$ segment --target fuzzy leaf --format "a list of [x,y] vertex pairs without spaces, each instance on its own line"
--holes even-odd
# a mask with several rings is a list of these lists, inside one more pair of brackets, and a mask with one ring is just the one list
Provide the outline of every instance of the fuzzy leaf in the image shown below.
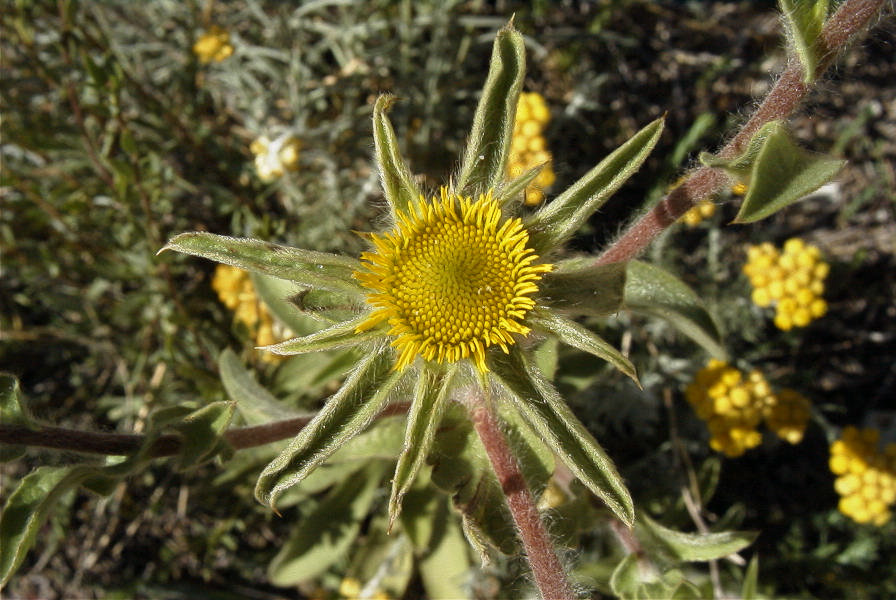
[[248,238],[237,238],[201,232],[182,233],[172,239],[159,251],[174,250],[279,278],[293,281],[301,285],[346,294],[358,298],[363,297],[363,290],[352,280],[351,273],[361,267],[360,262],[353,258],[284,246]]
[[625,289],[625,306],[634,312],[664,319],[679,331],[693,340],[714,357],[724,360],[726,355],[718,328],[700,298],[682,281],[667,271],[659,267],[638,261],[631,261],[628,268],[628,278]]
[[738,181],[747,182],[750,178],[753,166],[768,136],[774,131],[776,127],[781,125],[783,121],[772,121],[760,128],[749,141],[745,150],[738,156],[731,158],[723,158],[708,152],[701,152],[697,158],[704,166],[723,169]]
[[33,544],[38,531],[54,505],[62,495],[74,488],[79,482],[78,478],[73,478],[67,468],[43,466],[23,478],[16,490],[9,496],[0,518],[0,585],[5,584],[9,578],[21,564]]
[[634,523],[634,507],[629,493],[612,461],[591,434],[579,420],[553,387],[535,368],[528,364],[525,357],[519,351],[512,349],[510,354],[494,361],[492,377],[505,389],[519,412],[543,441],[583,484],[599,497],[615,515],[629,526]]
[[638,378],[634,365],[617,349],[590,330],[574,321],[548,311],[536,309],[530,313],[529,320],[535,328],[556,335],[561,342],[605,360],[638,383]]
[[362,523],[370,508],[385,470],[385,465],[373,463],[350,478],[346,478],[330,492],[313,511],[301,517],[290,537],[269,565],[268,575],[273,585],[288,586],[317,577],[338,561],[344,558],[356,542]]
[[638,170],[657,142],[663,130],[664,122],[662,118],[650,123],[608,156],[578,181],[525,221],[531,233],[531,246],[540,254],[557,247],[566,241],[623,185],[626,180]]
[[177,458],[178,469],[182,470],[195,466],[218,454],[228,455],[232,450],[222,436],[232,418],[236,403],[220,401],[206,405],[186,416],[182,421],[173,427],[181,436],[181,448]]
[[522,35],[509,24],[499,31],[494,43],[488,75],[476,110],[470,135],[455,184],[455,192],[469,195],[496,188],[504,178],[514,124],[517,104],[525,72],[525,49]]
[[436,496],[438,512],[432,519],[438,527],[438,535],[434,536],[419,560],[420,577],[429,598],[469,598],[469,591],[466,585],[470,571],[473,567],[468,544],[464,537],[462,529],[456,516],[450,513],[443,496]]
[[[343,294],[334,293],[324,290],[319,290],[307,288],[302,288],[294,294],[286,298],[286,301],[301,313],[313,319],[318,320],[325,324],[332,324],[348,320],[358,313],[357,304]],[[286,325],[290,323],[285,320]]]
[[292,395],[312,399],[320,398],[327,395],[326,387],[344,378],[345,374],[354,368],[363,349],[348,348],[348,349],[326,352],[317,352],[294,356],[289,360],[282,362],[275,371],[271,386],[286,395]]
[[[19,382],[14,376],[4,373],[0,373],[0,423],[9,426],[16,425],[32,429],[36,427],[26,406],[21,398]],[[26,446],[1,444],[0,449],[0,463],[18,459],[26,453]]]
[[502,182],[496,190],[494,196],[497,203],[501,206],[512,200],[521,198],[525,190],[545,167],[548,163],[544,163],[536,166],[529,169],[519,176],[509,181]]
[[156,432],[150,431],[142,448],[126,460],[105,466],[89,465],[76,465],[72,467],[59,467],[41,466],[21,480],[15,491],[9,496],[0,515],[0,586],[4,585],[19,567],[36,540],[37,534],[55,506],[65,495],[83,484],[90,484],[93,491],[104,491],[113,489],[112,480],[118,480],[142,468],[149,460],[147,452],[155,439]]
[[486,548],[493,547],[505,554],[512,555],[519,551],[519,543],[515,533],[512,517],[507,507],[504,494],[491,466],[488,456],[469,419],[457,406],[452,406],[443,420],[443,425],[436,437],[429,460],[432,464],[431,480],[435,486],[451,495],[454,506],[460,512],[467,538],[482,555],[487,555]]
[[278,507],[285,507],[311,495],[320,493],[346,479],[350,479],[353,474],[373,461],[382,460],[392,462],[401,450],[405,427],[405,419],[401,416],[378,418],[366,431],[350,440],[343,445],[321,465],[304,478],[299,485],[292,488],[278,500]]
[[828,158],[802,149],[792,142],[782,123],[770,123],[771,127],[753,166],[746,196],[734,221],[736,223],[751,223],[767,217],[808,195],[832,179],[847,161]]
[[404,438],[404,444],[398,459],[392,483],[392,488],[389,504],[389,529],[400,514],[402,501],[425,462],[449,399],[452,382],[455,378],[458,369],[452,369],[439,380],[439,374],[425,367],[420,375],[413,395]]
[[251,273],[251,279],[258,296],[274,317],[282,324],[288,327],[294,335],[304,335],[319,331],[325,324],[320,317],[300,310],[290,299],[308,291],[308,289],[286,280],[256,273]]
[[626,263],[614,263],[606,265],[593,265],[593,259],[580,259],[576,258],[555,264],[554,270],[544,275],[541,283],[539,295],[544,298],[551,308],[566,314],[604,317],[616,313],[623,305],[624,290],[626,277]]
[[337,393],[329,399],[320,412],[264,470],[259,477],[255,490],[256,498],[274,508],[278,497],[290,487],[297,484],[348,441],[363,431],[388,402],[392,390],[400,378],[400,373],[390,370],[392,360],[388,353],[374,351],[361,359],[355,371],[350,375]]
[[355,332],[356,328],[366,319],[367,315],[362,315],[351,321],[338,324],[318,332],[302,337],[290,339],[280,343],[259,348],[280,355],[292,355],[353,346],[383,336],[382,332],[375,329],[359,333]]
[[390,208],[392,218],[396,221],[396,212],[408,213],[411,207],[421,194],[411,172],[399,151],[399,145],[392,125],[388,118],[387,113],[396,100],[394,96],[385,93],[377,99],[373,113],[373,127],[376,162],[380,172],[381,180],[385,196]]
[[779,0],[789,43],[798,57],[804,69],[803,83],[810,84],[816,79],[819,61],[824,48],[819,47],[819,37],[827,17],[829,6],[829,0]]
[[408,586],[416,572],[416,564],[413,546],[405,536],[388,534],[386,520],[378,513],[369,521],[363,537],[358,539],[349,554],[349,564],[342,573],[344,578],[364,582],[359,599],[364,598],[407,598]]
[[701,534],[684,533],[667,528],[643,514],[639,514],[636,526],[636,534],[644,543],[649,545],[673,561],[678,562],[706,561],[718,559],[739,551],[753,542],[757,536],[755,532],[737,531],[729,531]]
[[300,415],[288,409],[280,402],[266,389],[258,383],[232,350],[226,349],[219,355],[218,366],[222,383],[228,396],[237,403],[237,409],[249,424],[256,425],[272,421],[294,418]]
[[620,598],[629,599],[656,599],[661,598],[669,600],[693,600],[706,597],[696,586],[685,579],[684,575],[680,570],[672,569],[659,573],[655,567],[644,568],[641,563],[641,557],[634,552],[625,556],[615,569],[610,579],[610,584],[613,595]]

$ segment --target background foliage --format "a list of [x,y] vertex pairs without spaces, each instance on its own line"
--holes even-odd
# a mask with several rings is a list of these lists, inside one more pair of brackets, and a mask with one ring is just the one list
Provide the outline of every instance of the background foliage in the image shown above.
[[[608,204],[592,228],[572,241],[576,250],[600,249],[625,221],[666,189],[702,149],[712,149],[784,61],[777,20],[771,4],[725,2],[663,3],[623,0],[602,3],[319,1],[298,4],[252,1],[206,3],[159,0],[144,4],[19,1],[2,15],[3,110],[0,313],[0,367],[18,376],[34,413],[45,421],[77,428],[140,433],[151,410],[172,406],[201,406],[228,398],[219,378],[217,356],[230,346],[292,410],[313,411],[332,388],[340,363],[309,358],[266,364],[211,289],[212,264],[155,253],[172,234],[193,229],[248,236],[315,249],[355,252],[380,207],[377,175],[371,168],[373,98],[388,90],[402,97],[390,113],[413,170],[428,185],[436,185],[454,169],[483,77],[493,33],[512,13],[529,46],[528,90],[544,94],[554,116],[545,133],[555,161],[556,189],[563,189],[644,124],[667,112],[666,133],[642,171]],[[667,525],[688,526],[681,490],[691,477],[699,479],[715,526],[762,531],[744,557],[759,556],[761,592],[772,595],[885,597],[896,593],[896,525],[859,527],[838,513],[827,458],[828,436],[836,426],[882,419],[896,409],[896,258],[896,149],[896,73],[892,64],[896,26],[886,21],[844,57],[839,68],[810,100],[812,116],[796,116],[795,135],[806,147],[850,160],[835,186],[754,226],[728,226],[736,211],[728,204],[695,230],[676,227],[651,247],[649,259],[682,276],[708,303],[724,331],[733,363],[760,368],[775,384],[793,387],[811,399],[820,417],[797,447],[771,441],[737,459],[722,459],[707,448],[704,428],[683,400],[682,389],[707,359],[702,351],[657,322],[622,314],[601,332],[627,350],[642,374],[643,392],[578,354],[561,350],[556,380],[568,401],[617,462],[636,498]],[[70,496],[42,533],[48,543],[30,556],[8,588],[13,596],[189,596],[198,588],[220,590],[221,597],[302,597],[313,590],[272,586],[266,570],[289,535],[293,519],[279,519],[252,499],[254,480],[270,449],[181,473],[161,461],[102,500],[83,492]],[[820,247],[831,264],[827,316],[803,331],[780,332],[749,300],[749,286],[740,273],[746,243],[781,242],[796,235]],[[299,170],[264,184],[253,170],[252,140],[291,131],[303,142]],[[214,23],[229,31],[235,53],[220,63],[200,64],[191,48],[203,30]],[[31,451],[24,460],[3,465],[3,498],[34,466],[71,461],[60,453]],[[586,571],[608,549],[605,532],[592,531],[577,540],[577,562]],[[482,597],[495,595],[497,582],[518,586],[519,564],[497,564],[478,583]],[[311,494],[291,516],[312,513],[318,498]],[[340,580],[335,570],[321,580],[335,590]]]

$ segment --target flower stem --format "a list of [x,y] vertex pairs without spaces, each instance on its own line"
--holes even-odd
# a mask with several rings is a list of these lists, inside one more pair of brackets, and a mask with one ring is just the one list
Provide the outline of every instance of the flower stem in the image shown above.
[[484,446],[505,495],[507,503],[513,517],[537,586],[543,598],[551,600],[570,600],[576,597],[566,575],[547,530],[539,514],[533,495],[527,486],[518,462],[511,450],[494,413],[484,400],[480,391],[475,401],[469,404],[470,416],[475,429]]
[[[701,167],[692,172],[683,183],[674,189],[651,210],[633,224],[597,258],[596,264],[606,264],[631,260],[641,253],[654,239],[697,203],[718,193],[729,181],[729,176],[719,169]],[[814,85],[805,83],[803,66],[796,57],[791,57],[784,71],[751,117],[718,153],[721,158],[733,158],[741,153],[755,133],[764,125],[772,121],[787,118],[801,103]],[[820,34],[820,44],[823,48],[816,75],[820,75],[825,70],[853,36],[865,29],[880,12],[885,0],[846,0],[826,22]]]
[[[147,435],[95,432],[42,425],[32,428],[22,425],[0,425],[0,444],[47,448],[80,453],[116,456],[125,456],[137,452],[147,440]],[[305,427],[312,417],[303,416],[254,426],[235,428],[225,431],[222,436],[234,450],[247,449],[294,437]],[[176,434],[164,434],[155,439],[149,452],[149,457],[158,458],[176,456],[182,449],[182,438]],[[379,416],[406,414],[409,406],[405,403],[397,403],[386,408]]]

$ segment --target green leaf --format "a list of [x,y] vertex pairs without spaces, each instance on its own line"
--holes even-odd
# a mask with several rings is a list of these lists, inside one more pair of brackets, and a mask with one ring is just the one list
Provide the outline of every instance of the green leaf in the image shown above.
[[219,356],[218,365],[222,383],[228,396],[237,403],[236,407],[250,425],[258,425],[275,420],[283,420],[302,416],[287,408],[280,402],[266,389],[260,385],[243,365],[238,356],[231,349],[225,349]]
[[392,95],[384,94],[377,99],[373,113],[373,127],[376,162],[380,172],[381,180],[385,196],[390,208],[393,221],[396,221],[396,212],[408,213],[421,194],[411,172],[400,153],[399,146],[394,130],[386,114],[396,100]]
[[451,513],[443,496],[436,496],[438,511],[432,520],[438,527],[438,531],[420,559],[418,568],[428,598],[458,599],[470,597],[467,583],[470,571],[474,566],[471,559],[469,545],[464,537],[462,529],[456,515]]
[[289,281],[256,273],[250,273],[251,279],[258,296],[276,319],[291,330],[294,335],[304,335],[319,331],[326,323],[319,317],[310,313],[310,311],[303,312],[290,299],[302,295],[310,290]]
[[357,333],[356,329],[368,318],[365,313],[351,321],[339,324],[309,335],[262,347],[260,349],[280,355],[293,355],[354,346],[383,336],[382,330],[375,329]]
[[347,372],[351,371],[358,362],[358,358],[362,353],[363,347],[356,349],[347,349],[339,351],[318,352],[295,356],[277,366],[271,386],[286,395],[316,400],[328,394],[328,386],[341,382]]
[[743,600],[754,600],[758,597],[757,593],[758,577],[758,555],[754,555],[750,561],[744,576],[740,598]]
[[803,150],[792,142],[783,124],[776,121],[765,126],[769,128],[753,167],[748,189],[734,223],[751,223],[767,217],[804,197],[831,180],[847,162],[843,160],[832,159]]
[[658,571],[656,567],[635,553],[631,553],[625,556],[615,569],[610,579],[611,590],[615,596],[624,599],[651,600],[661,598],[671,600],[694,600],[706,597],[697,587],[685,579],[683,573],[677,569],[673,569],[663,572]]
[[49,512],[62,495],[71,490],[78,484],[77,478],[72,478],[67,468],[42,466],[26,476],[8,499],[0,516],[0,585],[5,584],[9,578],[21,564],[33,544],[39,529],[47,517]]
[[113,489],[110,479],[118,480],[143,467],[149,460],[147,452],[155,438],[150,431],[142,448],[128,459],[105,466],[91,465],[78,465],[71,467],[57,467],[41,466],[24,478],[7,500],[0,517],[0,586],[4,585],[19,567],[32,546],[41,527],[58,501],[81,484],[92,483],[91,490],[100,491]]
[[698,157],[699,161],[707,167],[724,169],[733,177],[739,181],[745,182],[749,181],[754,163],[767,137],[781,121],[771,121],[758,130],[749,141],[745,150],[738,156],[731,158],[722,158],[708,152],[701,152]]
[[640,567],[637,554],[630,553],[623,558],[614,570],[610,580],[611,589],[614,595],[622,599],[635,598],[641,583],[643,576],[640,572]]
[[639,514],[636,524],[636,534],[640,540],[671,560],[677,562],[707,561],[722,558],[739,551],[753,542],[757,536],[755,532],[737,531],[730,531],[700,534],[685,533],[667,528],[643,514]]
[[383,464],[373,463],[353,476],[344,480],[329,493],[316,509],[301,518],[294,528],[291,536],[269,565],[268,574],[270,580],[274,585],[291,586],[301,581],[312,579],[320,575],[336,562],[343,559],[356,542],[363,520],[369,511],[386,468]]
[[470,135],[455,184],[454,192],[467,195],[497,188],[504,179],[514,124],[517,104],[525,73],[525,49],[522,35],[509,24],[499,31],[495,40],[487,78],[476,110]]
[[529,322],[537,329],[557,336],[561,342],[605,360],[638,383],[638,378],[634,365],[620,351],[587,328],[571,320],[549,311],[536,309],[529,314]]
[[625,306],[634,312],[664,319],[679,331],[693,340],[714,357],[725,360],[727,356],[717,326],[701,300],[690,288],[679,279],[667,271],[659,267],[638,261],[631,261],[628,266],[628,276],[625,288]]
[[525,190],[545,167],[547,163],[535,166],[529,169],[519,176],[510,181],[503,181],[495,191],[494,196],[497,203],[501,206],[516,198],[521,198]]
[[219,454],[226,456],[233,452],[222,435],[231,421],[236,403],[221,401],[206,405],[188,415],[173,427],[181,436],[181,448],[177,458],[178,469],[183,470],[197,465]]
[[201,232],[180,233],[158,252],[173,250],[227,264],[248,270],[295,282],[301,285],[349,295],[361,299],[364,293],[362,289],[352,278],[352,273],[361,266],[359,261],[353,258],[289,247],[249,238],[237,238]]
[[298,485],[291,488],[278,499],[278,507],[287,507],[313,494],[319,493],[346,479],[351,479],[352,475],[373,461],[387,461],[391,463],[401,450],[404,437],[405,418],[401,416],[379,418],[365,431],[344,444],[322,464],[308,474]]
[[349,440],[362,432],[389,401],[390,393],[400,378],[400,373],[390,369],[392,362],[390,354],[377,349],[360,360],[356,369],[347,379],[340,390],[330,398],[320,412],[264,470],[259,477],[255,490],[256,498],[274,508],[278,497],[286,490],[299,482]]
[[[291,305],[301,313],[322,322],[331,324],[348,320],[358,313],[357,304],[343,294],[333,293],[328,291],[305,288],[286,298],[287,303]],[[284,321],[288,326],[290,321]]]
[[539,295],[550,305],[551,309],[572,315],[582,315],[603,317],[617,313],[623,304],[626,275],[626,263],[615,263],[604,265],[594,265],[593,259],[576,258],[556,263],[552,271],[544,275],[540,287]]
[[404,437],[404,444],[398,459],[392,483],[392,489],[389,502],[389,530],[399,515],[403,498],[412,485],[421,468],[425,463],[449,399],[453,381],[457,372],[456,368],[450,369],[447,374],[442,375],[437,370],[424,367],[419,377],[413,394]]
[[820,59],[826,50],[820,43],[820,34],[826,20],[829,8],[829,0],[780,0],[784,24],[786,28],[788,41],[794,52],[799,58],[804,70],[803,82],[810,85],[816,78]]
[[365,534],[351,550],[348,568],[344,572],[344,579],[353,579],[362,583],[361,598],[407,598],[407,588],[415,572],[415,559],[413,546],[407,536],[388,534],[386,520],[378,514],[372,518]]
[[443,425],[436,438],[429,459],[432,465],[431,480],[435,486],[451,495],[454,506],[461,515],[465,533],[468,539],[481,556],[487,556],[487,548],[492,547],[510,556],[521,550],[516,536],[512,517],[506,504],[505,496],[491,466],[490,460],[467,415],[456,405],[452,405],[443,420]]
[[663,130],[664,120],[660,118],[649,124],[613,152],[568,189],[525,220],[531,234],[531,245],[539,255],[559,246],[572,237],[594,212],[599,209],[624,182],[638,170],[657,142]]
[[634,521],[634,507],[630,495],[612,461],[591,434],[579,420],[553,387],[526,359],[518,350],[512,349],[510,354],[495,361],[491,377],[503,387],[521,415],[549,448],[560,458],[577,478],[606,504],[615,515],[628,525],[632,525]]
[[[19,426],[31,429],[37,428],[24,402],[21,397],[18,379],[10,374],[0,373],[0,423],[9,426]],[[0,463],[18,459],[26,453],[26,446],[20,445],[11,445],[1,444],[0,449]]]

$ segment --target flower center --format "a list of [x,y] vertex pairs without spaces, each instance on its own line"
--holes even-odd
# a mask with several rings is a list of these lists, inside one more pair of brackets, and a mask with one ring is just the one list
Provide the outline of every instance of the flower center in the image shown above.
[[519,219],[501,220],[500,209],[488,193],[476,201],[450,194],[443,188],[441,197],[428,204],[423,200],[408,214],[400,214],[398,224],[392,232],[372,236],[376,252],[361,254],[367,271],[355,273],[356,278],[372,291],[367,299],[374,309],[359,331],[387,322],[393,345],[401,352],[395,368],[405,368],[418,355],[442,363],[472,358],[481,371],[486,371],[485,349],[498,344],[506,353],[515,340],[512,333],[526,334],[530,329],[520,322],[535,304],[530,295],[538,291],[536,283],[551,265],[532,265],[537,257],[527,245],[528,236]]

